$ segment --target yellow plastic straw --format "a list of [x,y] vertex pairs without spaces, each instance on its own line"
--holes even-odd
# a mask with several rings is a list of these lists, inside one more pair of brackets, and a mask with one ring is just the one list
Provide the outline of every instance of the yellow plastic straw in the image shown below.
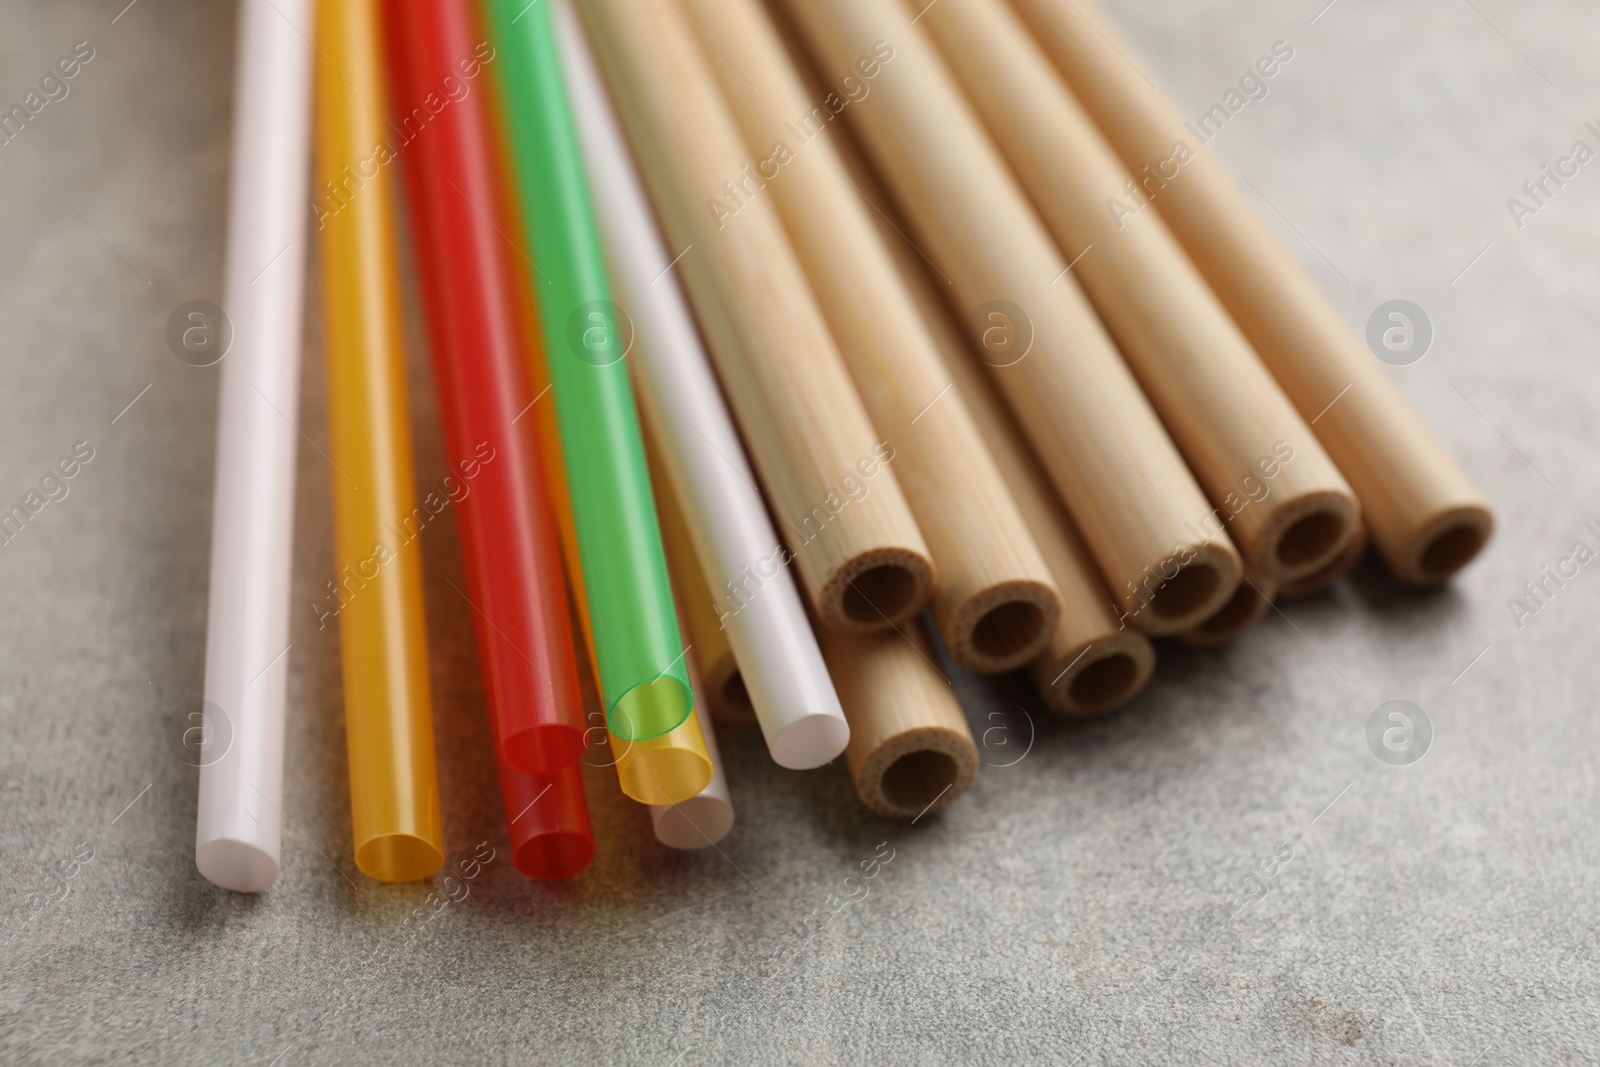
[[429,878],[443,862],[443,843],[432,725],[422,593],[420,545],[395,533],[416,503],[405,381],[393,175],[374,155],[374,146],[387,142],[385,85],[376,4],[371,0],[317,3],[317,45],[329,62],[318,70],[316,105],[316,209],[321,238],[331,456],[338,571],[318,616],[325,626],[334,613],[340,626],[355,856],[358,867],[371,878],[393,882]]

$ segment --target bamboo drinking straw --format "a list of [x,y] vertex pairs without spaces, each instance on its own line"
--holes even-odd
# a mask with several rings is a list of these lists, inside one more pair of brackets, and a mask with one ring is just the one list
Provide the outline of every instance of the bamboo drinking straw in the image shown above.
[[795,133],[794,117],[807,114],[825,95],[805,84],[760,5],[750,0],[685,0],[685,14],[716,30],[716,48],[744,57],[763,75],[757,92],[733,65],[702,49],[752,153],[787,159],[764,189],[777,208],[873,424],[896,451],[896,473],[938,569],[941,584],[931,606],[936,625],[955,661],[972,671],[997,674],[1031,662],[1049,642],[1060,613],[1059,597],[1048,571],[1000,477],[959,394],[944,395],[951,381],[872,223],[872,209],[853,186],[827,138]]
[[278,875],[281,839],[284,718],[289,646],[288,623],[299,375],[303,250],[311,93],[308,34],[313,31],[308,0],[244,0],[240,7],[225,293],[234,339],[221,368],[204,698],[210,740],[227,728],[232,743],[200,768],[195,864],[204,878],[224,888],[251,893],[266,889]]
[[853,70],[863,58],[879,57],[882,67],[870,93],[847,107],[874,161],[912,224],[911,238],[942,274],[947,295],[1037,450],[1131,624],[1149,633],[1178,633],[1208,616],[1232,594],[1241,573],[1240,559],[1225,532],[1199,529],[1212,510],[1080,289],[1064,259],[947,73],[893,0],[785,0],[783,7],[799,27],[821,71]]
[[517,770],[500,758],[497,765],[514,866],[524,876],[544,880],[558,880],[575,876],[587,867],[594,855],[595,845],[579,764],[572,764],[553,775],[531,775]]
[[[1062,611],[1048,645],[1030,666],[1037,691],[1055,713],[1074,715],[1099,714],[1126,703],[1145,687],[1153,673],[1156,656],[1151,640],[1119,618],[1113,598],[1049,481],[990,382],[986,379],[947,307],[942,302],[925,264],[905,242],[891,243],[892,225],[880,217],[878,224],[902,278],[930,332],[955,391],[963,399],[1011,497],[1044,556],[1062,600]],[[861,170],[853,168],[854,180],[868,196],[878,199],[878,190]],[[841,137],[841,154],[848,163],[855,160]]]
[[1308,577],[1281,584],[1278,591],[1279,597],[1287,599],[1299,599],[1319,594],[1331,588],[1355,569],[1365,555],[1369,544],[1369,534],[1365,522],[1358,522],[1354,536],[1344,552],[1321,571]]
[[[555,526],[540,470],[532,422],[521,420],[533,399],[510,258],[516,253],[504,237],[504,200],[484,93],[474,90],[468,70],[481,71],[473,45],[481,40],[470,7],[445,0],[421,0],[384,9],[394,98],[404,118],[400,128],[415,244],[446,450],[452,468],[471,478],[471,489],[455,506],[479,652],[495,743],[508,764],[531,773],[551,773],[576,761],[585,747],[582,709]],[[450,93],[450,105],[434,114],[426,103],[443,99]]]
[[[416,504],[406,389],[393,175],[382,171],[321,223],[331,461],[346,477],[333,477],[337,562],[344,573],[353,568],[366,582],[339,612],[355,861],[369,877],[392,882],[427,878],[439,869],[444,856],[427,661],[420,546],[399,541],[384,524],[411,514]],[[327,188],[338,189],[346,167],[365,157],[386,136],[387,96],[375,0],[317,4],[316,40],[328,63],[317,76],[316,172]],[[366,568],[378,569],[374,578],[364,579]]]
[[970,785],[977,771],[978,755],[965,718],[950,685],[936,665],[937,653],[918,620],[893,631],[863,636],[826,631],[822,636],[823,649],[852,729],[846,757],[859,798],[868,811],[887,818],[911,819],[949,807]]
[[[655,222],[583,32],[568,4],[562,1],[555,10],[567,78],[613,278],[643,340],[631,355],[642,419],[657,448],[677,500],[682,501],[696,564],[720,580],[684,579],[692,597],[702,598],[708,612],[716,596],[715,624],[704,633],[704,614],[692,603],[686,616],[714,712],[759,717],[775,760],[785,767],[805,768],[827,763],[843,752],[849,731],[779,542]],[[714,643],[738,650],[725,655]]]
[[[754,721],[754,713],[726,632],[722,628],[684,518],[654,442],[661,440],[649,417],[644,418],[647,450],[660,518],[663,544],[683,627],[694,651],[694,663],[701,682],[696,695],[710,700],[712,712],[729,721]],[[709,671],[698,665],[706,661],[712,666]]]
[[1356,519],[1356,502],[1345,481],[1156,212],[1122,220],[1105,206],[1130,181],[1119,160],[1004,0],[944,0],[921,18],[1064,249],[1082,256],[1077,273],[1211,500],[1248,567],[1294,579],[1317,571],[1344,549]]
[[613,301],[591,209],[548,7],[515,0],[486,0],[494,38],[504,55],[498,69],[505,89],[503,105],[528,238],[539,277],[537,296],[582,566],[608,728],[624,740],[643,740],[669,733],[689,717],[692,701],[640,440],[636,409],[624,361],[630,344]]
[[1274,234],[1205,145],[1208,138],[1182,120],[1170,100],[1131,63],[1132,49],[1109,18],[1088,0],[1012,0],[1083,104],[1141,184],[1126,205],[1139,210],[1147,200],[1157,208],[1356,491],[1376,545],[1399,580],[1418,585],[1442,584],[1472,559],[1492,535],[1493,515],[1485,500],[1297,260]]
[[1231,643],[1261,621],[1272,610],[1273,600],[1278,596],[1278,579],[1272,571],[1247,571],[1245,579],[1236,593],[1224,607],[1194,629],[1178,637],[1180,643],[1194,647],[1218,647]]
[[[693,28],[667,0],[590,0],[581,7],[672,245],[682,249],[680,265],[731,404],[806,586],[824,625],[865,632],[903,622],[928,602],[937,584],[934,565],[889,464],[895,452],[871,427],[803,272],[770,202],[756,194],[738,131],[698,51]],[[737,225],[720,226],[705,202],[743,182]]]

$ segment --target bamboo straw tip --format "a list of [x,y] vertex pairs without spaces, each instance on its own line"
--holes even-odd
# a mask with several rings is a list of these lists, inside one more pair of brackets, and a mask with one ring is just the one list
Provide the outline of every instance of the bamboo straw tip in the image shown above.
[[1061,617],[1059,594],[1049,585],[1034,580],[1014,580],[994,584],[954,606],[938,627],[954,660],[964,668],[980,674],[996,674],[1016,669],[1036,659],[1046,648]]
[[1231,598],[1215,613],[1192,630],[1178,636],[1180,643],[1193,647],[1207,648],[1223,646],[1237,639],[1263,619],[1270,610],[1278,589],[1278,581],[1272,572],[1252,572],[1248,573]]
[[1089,716],[1105,713],[1125,704],[1141,691],[1153,675],[1156,659],[1154,647],[1148,638],[1136,631],[1123,630],[1084,649],[1080,646],[1060,649],[1035,661],[1033,672],[1037,688],[1052,712],[1070,716]]
[[873,813],[887,818],[914,819],[943,810],[961,796],[972,783],[978,767],[978,754],[969,731],[942,726],[926,726],[899,732],[869,753],[856,770],[855,783],[862,804]]
[[1314,574],[1291,581],[1285,581],[1279,586],[1278,597],[1286,599],[1298,599],[1317,595],[1331,588],[1352,571],[1365,555],[1370,543],[1370,536],[1365,521],[1358,521],[1352,536],[1343,552],[1335,559]]
[[1495,521],[1492,510],[1480,501],[1452,507],[1437,514],[1411,537],[1397,546],[1380,537],[1379,546],[1397,579],[1409,586],[1430,587],[1444,584],[1476,557],[1492,537]]
[[1275,504],[1271,519],[1259,536],[1251,562],[1255,571],[1276,573],[1281,581],[1289,581],[1315,574],[1340,557],[1347,547],[1359,520],[1359,511],[1354,496],[1344,488],[1305,492]]
[[926,606],[937,589],[937,574],[931,559],[923,552],[897,547],[876,549],[859,554],[845,562],[825,583],[819,593],[818,613],[824,624],[838,630],[861,633],[881,631],[910,619]]
[[[1147,572],[1140,587],[1132,591],[1132,605],[1123,598],[1133,624],[1149,636],[1168,636],[1189,631],[1217,612],[1235,592],[1243,576],[1243,565],[1236,549],[1225,538],[1215,538],[1176,548],[1154,573]],[[1165,572],[1168,567],[1175,568],[1170,576]]]
[[595,854],[595,845],[591,836],[570,831],[552,831],[533,835],[513,852],[513,864],[517,871],[527,877],[543,880],[562,880],[575,876],[586,868]]
[[439,870],[444,861],[443,851],[436,842],[415,833],[396,832],[376,835],[361,843],[355,848],[355,861],[362,873],[378,881],[394,883],[416,881],[430,877]]

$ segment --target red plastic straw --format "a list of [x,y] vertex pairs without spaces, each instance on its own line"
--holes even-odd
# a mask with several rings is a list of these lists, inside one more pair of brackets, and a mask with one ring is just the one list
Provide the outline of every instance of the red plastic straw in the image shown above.
[[[383,9],[396,115],[387,145],[403,162],[437,394],[452,477],[447,485],[458,525],[491,724],[498,756],[518,771],[550,775],[575,764],[585,747],[585,734],[568,611],[554,522],[536,449],[534,419],[523,417],[533,402],[512,264],[499,166],[490,137],[489,82],[482,65],[494,61],[472,4],[458,0],[389,0]],[[375,150],[377,165],[393,165],[391,156]]]
[[545,880],[569,879],[586,868],[594,856],[595,846],[582,782],[581,765],[571,766],[552,776],[530,775],[516,771],[502,760],[499,764],[500,780],[515,868],[524,876]]

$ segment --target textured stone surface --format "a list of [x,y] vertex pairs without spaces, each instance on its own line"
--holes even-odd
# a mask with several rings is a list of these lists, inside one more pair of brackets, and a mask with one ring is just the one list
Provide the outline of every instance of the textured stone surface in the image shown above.
[[[865,817],[840,765],[804,775],[772,767],[754,734],[723,733],[740,822],[718,852],[670,854],[602,769],[587,774],[600,853],[573,884],[541,886],[518,877],[506,858],[473,649],[453,527],[440,522],[424,536],[442,780],[451,861],[487,840],[501,851],[471,890],[377,968],[361,962],[376,945],[401,939],[428,886],[383,887],[360,876],[350,856],[337,640],[308,607],[332,572],[329,467],[312,447],[300,452],[284,875],[259,899],[211,888],[191,862],[197,775],[176,756],[177,710],[202,684],[216,372],[183,366],[165,348],[163,326],[179,302],[220,296],[232,49],[231,6],[162,0],[99,1],[8,5],[0,14],[0,101],[9,106],[79,39],[97,55],[13,143],[0,148],[0,504],[17,499],[77,440],[96,450],[81,474],[0,555],[0,1060],[39,1063],[563,1062],[1547,1063],[1593,1060],[1597,1023],[1595,633],[1600,581],[1587,567],[1518,630],[1505,602],[1600,519],[1595,344],[1600,164],[1590,164],[1518,232],[1504,201],[1600,118],[1599,27],[1580,1],[1447,3],[1297,0],[1125,0],[1117,9],[1156,74],[1198,115],[1280,38],[1296,55],[1214,144],[1271,205],[1262,207],[1358,328],[1383,300],[1416,300],[1437,329],[1430,355],[1395,375],[1500,509],[1501,531],[1486,556],[1445,593],[1406,594],[1371,565],[1327,598],[1287,605],[1234,647],[1213,655],[1163,646],[1157,680],[1132,708],[1100,722],[1048,721],[1019,683],[956,680],[978,732],[995,726],[976,785],[960,804],[911,828]],[[1434,723],[1433,749],[1414,766],[1388,767],[1368,751],[1368,716],[1395,697],[1416,701]],[[807,945],[793,929],[886,840],[895,859]],[[412,352],[423,484],[444,475],[422,352]],[[300,428],[325,440],[323,372],[312,315]],[[1256,866],[1290,850],[1261,899],[1208,926]],[[91,850],[63,898],[32,914],[57,862]]]

